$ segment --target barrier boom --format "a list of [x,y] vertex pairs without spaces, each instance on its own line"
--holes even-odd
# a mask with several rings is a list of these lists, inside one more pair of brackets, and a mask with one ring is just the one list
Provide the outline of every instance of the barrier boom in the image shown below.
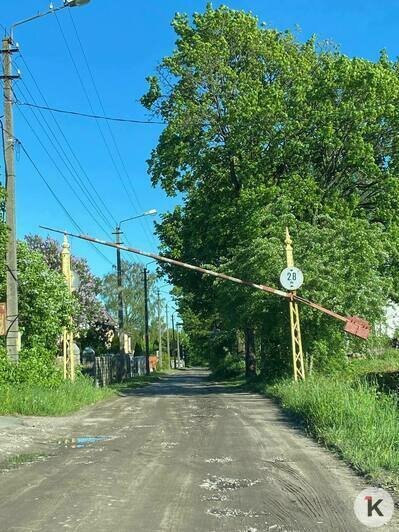
[[44,226],[40,226],[41,228],[52,232],[70,236],[76,238],[97,244],[125,251],[139,255],[151,258],[155,260],[194,271],[228,281],[251,287],[265,292],[279,296],[292,301],[296,301],[322,312],[345,323],[345,332],[364,339],[368,338],[370,331],[370,327],[368,322],[356,316],[350,317],[346,317],[310,301],[295,294],[287,292],[264,285],[244,280],[228,275],[173,259],[150,252],[146,252],[139,249],[95,238],[88,235],[77,234]]

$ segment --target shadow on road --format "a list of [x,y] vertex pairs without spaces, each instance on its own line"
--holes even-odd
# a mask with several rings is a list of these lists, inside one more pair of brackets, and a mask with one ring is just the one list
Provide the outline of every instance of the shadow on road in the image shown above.
[[[208,380],[210,372],[201,368],[194,368],[164,377],[159,381],[145,387],[133,389],[126,388],[121,391],[121,395],[127,397],[146,397],[150,398],[159,397],[192,397],[197,396],[210,397],[214,397],[218,395],[233,395],[238,396],[245,400],[245,398],[254,403],[269,401],[269,405],[267,410],[265,406],[263,421],[266,423],[270,422],[282,424],[285,427],[296,431],[303,435],[305,427],[303,421],[291,413],[282,411],[274,399],[267,398],[254,392],[251,392],[238,385],[219,384]],[[275,407],[270,411],[270,402]]]
[[249,393],[238,386],[232,386],[214,383],[207,380],[209,372],[205,370],[188,370],[181,373],[175,374],[162,378],[161,380],[144,387],[140,388],[131,389],[127,387],[121,391],[122,395],[127,396],[153,397],[154,396],[190,396],[207,395],[237,393],[245,395],[249,395]]

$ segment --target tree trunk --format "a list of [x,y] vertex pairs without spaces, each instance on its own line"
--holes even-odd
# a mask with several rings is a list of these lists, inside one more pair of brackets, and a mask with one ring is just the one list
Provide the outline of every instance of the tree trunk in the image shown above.
[[245,328],[245,359],[246,379],[249,380],[253,379],[256,375],[256,364],[255,345],[254,330],[251,328]]

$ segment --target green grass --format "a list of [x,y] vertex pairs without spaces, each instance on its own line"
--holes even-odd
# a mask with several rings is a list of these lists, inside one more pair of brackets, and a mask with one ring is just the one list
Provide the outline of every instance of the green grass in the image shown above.
[[127,381],[102,388],[95,388],[91,379],[83,377],[78,378],[74,383],[67,381],[54,388],[48,388],[30,384],[0,384],[0,415],[58,416],[70,414],[83,407],[114,396],[126,390],[144,386],[160,379],[165,373],[154,373],[148,376],[140,376]]
[[27,384],[12,385],[10,384],[1,384],[0,389],[0,415],[10,415],[17,414],[21,415],[46,416],[57,416],[71,413],[86,405],[90,405],[112,396],[115,392],[107,388],[95,388],[90,380],[86,378],[80,378],[74,383],[67,381],[54,388],[44,388],[37,385]]
[[318,377],[309,379],[304,382],[296,383],[290,380],[282,381],[266,388],[265,392],[279,400],[283,408],[301,418],[305,423],[310,433],[327,446],[334,449],[358,471],[377,482],[399,489],[399,418],[398,399],[392,395],[382,394],[372,386],[359,382],[353,383],[335,379]]
[[303,422],[307,431],[321,443],[335,451],[357,471],[378,484],[399,490],[399,399],[397,395],[383,393],[367,380],[373,380],[374,375],[383,375],[399,372],[399,351],[390,349],[381,355],[351,360],[342,372],[329,376],[314,375],[303,382],[294,383],[291,379],[281,380],[271,384],[259,377],[250,383],[245,383],[243,376],[230,379],[217,380],[220,383],[260,393],[277,399],[283,408]]
[[399,350],[391,349],[387,349],[383,354],[379,355],[370,356],[366,358],[352,359],[347,368],[347,373],[351,376],[356,378],[356,377],[373,373],[388,373],[399,372]]
[[12,457],[6,460],[0,464],[0,470],[6,470],[15,469],[22,465],[34,462],[43,461],[49,456],[43,453],[24,453]]

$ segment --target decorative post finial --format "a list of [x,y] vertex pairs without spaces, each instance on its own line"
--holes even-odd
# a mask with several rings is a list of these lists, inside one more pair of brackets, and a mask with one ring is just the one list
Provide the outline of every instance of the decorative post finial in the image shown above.
[[294,267],[293,248],[292,243],[292,239],[289,232],[288,227],[286,227],[286,237],[285,241],[286,247],[287,267]]
[[67,234],[64,234],[63,247],[62,245],[63,249],[64,250],[68,250],[70,249],[70,245],[68,239]]

